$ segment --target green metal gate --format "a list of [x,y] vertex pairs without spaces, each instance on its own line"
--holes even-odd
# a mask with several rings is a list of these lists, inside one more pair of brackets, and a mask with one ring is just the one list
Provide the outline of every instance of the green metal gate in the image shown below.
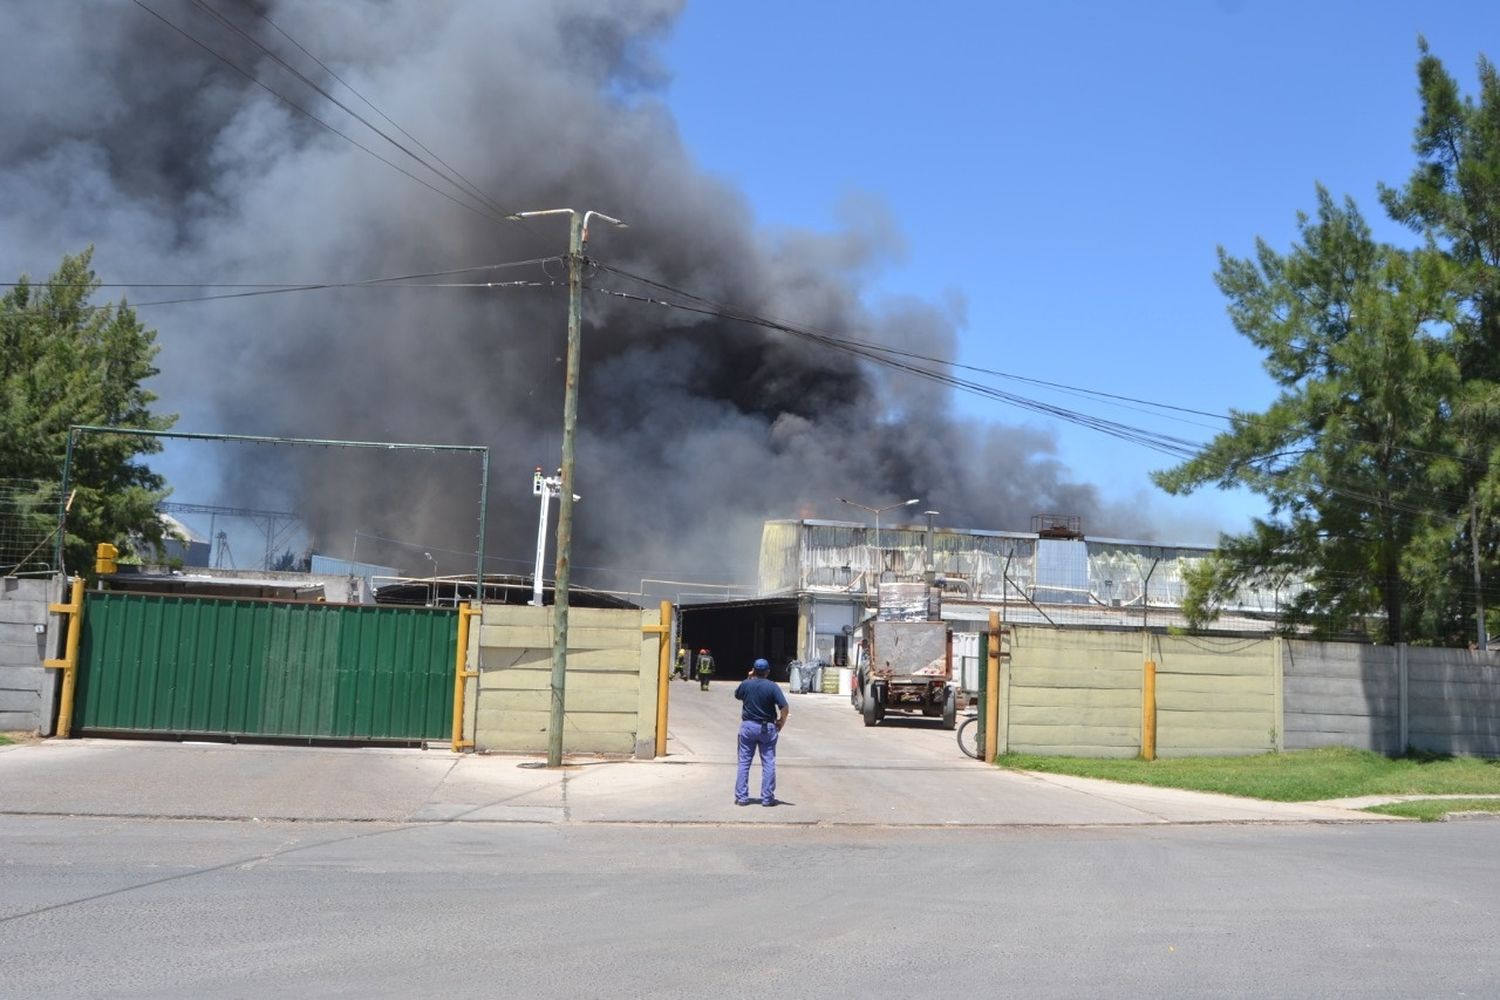
[[414,742],[449,736],[457,638],[457,613],[450,609],[332,605],[100,592],[90,592],[85,601],[75,709],[76,726],[86,733],[118,732],[337,740]]

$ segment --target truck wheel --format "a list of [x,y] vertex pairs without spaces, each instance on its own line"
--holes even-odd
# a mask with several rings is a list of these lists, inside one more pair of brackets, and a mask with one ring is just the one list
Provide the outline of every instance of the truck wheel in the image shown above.
[[942,718],[942,728],[945,730],[954,730],[956,723],[956,700],[955,693],[950,689],[944,703]]
[[862,711],[862,688],[857,678],[851,683],[850,700],[851,705],[856,712]]
[[867,687],[863,693],[862,713],[865,727],[875,726],[884,714],[880,710],[873,685]]

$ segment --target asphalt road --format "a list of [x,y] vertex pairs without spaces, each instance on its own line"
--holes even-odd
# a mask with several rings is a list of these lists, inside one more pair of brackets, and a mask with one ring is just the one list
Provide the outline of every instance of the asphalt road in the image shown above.
[[742,996],[912,997],[1158,995],[1209,996],[1494,996],[1500,972],[1494,938],[1500,907],[1500,823],[1155,827],[1009,830],[600,824],[272,823],[11,816],[0,818],[0,996],[268,996],[641,997]]
[[951,734],[921,720],[867,729],[841,698],[796,696],[781,748],[783,809],[731,805],[736,707],[728,685],[674,684],[668,757],[658,762],[579,760],[555,771],[515,757],[455,756],[443,750],[353,750],[80,740],[0,748],[0,997],[281,996],[687,997],[754,994],[839,997],[1008,995],[1363,996],[1494,995],[1499,972],[1493,940],[1500,901],[1500,820],[1419,826],[1315,804],[1280,804],[999,771],[961,757]]

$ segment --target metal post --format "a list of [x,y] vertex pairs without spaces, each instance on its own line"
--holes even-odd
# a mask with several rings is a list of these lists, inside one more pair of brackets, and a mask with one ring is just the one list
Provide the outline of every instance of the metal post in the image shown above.
[[1149,606],[1149,582],[1161,560],[1157,556],[1145,577],[1143,589],[1143,667],[1141,757],[1147,761],[1154,761],[1156,757],[1157,732],[1156,687],[1157,665],[1151,655],[1151,642],[1148,624]]
[[473,599],[482,602],[484,598],[485,539],[487,527],[487,500],[489,453],[487,447],[481,451],[481,463],[480,504],[476,558],[476,591]]
[[1471,534],[1473,557],[1473,570],[1476,594],[1475,600],[1477,627],[1477,647],[1480,652],[1488,651],[1487,629],[1483,596],[1478,523],[1478,508],[1476,499],[1471,506]]
[[877,574],[876,583],[877,587],[883,575],[883,554],[881,548],[881,540],[879,519],[882,512],[887,511],[900,507],[916,505],[921,502],[920,498],[914,498],[877,508],[873,507],[842,497],[838,497],[838,501],[874,514],[875,524],[875,547],[881,571]]
[[54,562],[54,573],[65,573],[64,558],[64,550],[66,531],[66,518],[68,511],[68,497],[75,438],[78,428],[74,426],[69,428],[66,444],[58,506],[58,523]]
[[927,527],[925,540],[926,544],[926,569],[929,576],[929,583],[936,579],[934,560],[934,547],[933,543],[934,521],[935,516],[941,512],[934,510],[928,510],[923,512],[927,520]]
[[542,577],[546,545],[546,532],[549,515],[551,491],[547,482],[544,478],[541,482],[540,493],[539,515],[534,572],[533,598],[531,604],[537,607],[543,606],[543,581]]

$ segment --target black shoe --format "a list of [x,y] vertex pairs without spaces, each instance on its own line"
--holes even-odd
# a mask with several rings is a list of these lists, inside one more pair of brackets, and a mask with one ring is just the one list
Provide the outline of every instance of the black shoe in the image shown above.
[[771,800],[760,803],[765,807],[775,807],[784,804],[783,801],[773,797]]
[[752,804],[752,800],[746,799],[744,800],[736,800],[735,803],[736,806],[748,806]]

